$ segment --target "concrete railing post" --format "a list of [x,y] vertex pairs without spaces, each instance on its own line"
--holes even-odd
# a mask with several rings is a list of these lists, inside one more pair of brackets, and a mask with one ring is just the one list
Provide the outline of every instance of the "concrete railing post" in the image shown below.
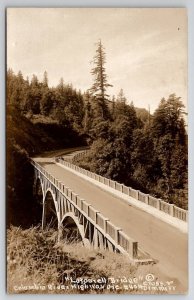
[[72,190],[70,189],[68,189],[68,196],[72,202]]
[[123,231],[122,230],[121,228],[117,228],[115,234],[116,232],[115,237],[115,241],[118,245],[119,243],[119,232]]
[[80,201],[81,205],[81,209],[83,212],[83,203],[86,202],[85,200],[81,198]]
[[157,205],[157,209],[160,210],[161,210],[161,199],[158,199]]
[[62,188],[63,194],[65,191],[65,185],[63,183]]
[[89,207],[93,206],[91,204],[87,204],[87,214],[89,217]]
[[106,234],[107,232],[107,222],[110,221],[107,217],[105,220],[104,218],[104,230]]
[[77,194],[73,192],[72,193],[72,200],[77,206],[77,200],[78,194]]
[[146,194],[145,197],[145,202],[148,206],[149,202],[149,194]]
[[131,251],[130,252],[133,259],[137,258],[138,254],[138,242],[133,241],[130,243],[131,249]]
[[97,214],[101,212],[97,211],[95,213],[95,224],[97,224]]
[[170,214],[170,215],[174,217],[174,204],[169,204],[170,210],[169,208]]
[[188,222],[188,211],[185,212],[186,216],[185,221]]
[[63,186],[62,182],[60,180],[59,182],[59,189],[62,190]]

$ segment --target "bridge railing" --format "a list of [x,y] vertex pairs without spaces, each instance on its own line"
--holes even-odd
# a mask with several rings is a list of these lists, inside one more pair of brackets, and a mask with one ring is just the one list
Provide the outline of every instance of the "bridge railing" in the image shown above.
[[[116,248],[122,252],[127,253],[130,258],[135,259],[137,258],[138,252],[137,254],[138,243],[132,239],[122,232],[121,234],[119,229],[91,205],[89,204],[61,182],[55,178],[48,172],[39,164],[35,161],[31,160],[32,165],[48,179],[60,192],[62,194],[70,201],[70,204],[73,208],[74,213],[76,214],[78,210],[87,217],[94,226],[98,226],[110,241],[115,244]],[[69,161],[68,164],[69,167]]]
[[138,200],[145,203],[148,203],[148,195],[145,194],[139,191],[138,196]]
[[165,213],[183,221],[186,222],[188,221],[188,211],[180,208],[176,206],[173,204],[168,203],[158,198],[156,198],[148,194],[143,193],[140,191],[126,186],[115,181],[96,174],[92,172],[91,172],[59,158],[55,158],[55,161],[82,174],[87,176],[98,181],[124,194],[128,195],[133,198],[157,209]]
[[[159,205],[161,201],[161,200],[152,196],[148,195],[148,205],[149,205],[157,209],[160,209],[161,210],[159,206]],[[168,204],[169,203],[165,202],[167,205],[168,207]]]
[[133,243],[133,246],[130,241],[130,240],[124,232],[120,231],[119,230],[118,239],[118,244],[123,248],[129,253],[130,253],[130,256],[134,257],[134,256],[136,257],[137,256],[138,248],[138,243],[136,242]]
[[88,150],[84,150],[74,155],[72,159],[72,163],[74,163],[78,160],[83,157],[87,154]]
[[74,163],[78,162],[76,161],[78,160],[86,155],[88,150],[82,150],[80,151],[73,156],[74,157],[69,158],[67,157],[65,158],[66,160],[67,161],[74,164]]
[[185,210],[176,206],[173,207],[174,211],[174,216],[177,218],[182,220],[186,222],[187,220],[187,213],[186,215]]

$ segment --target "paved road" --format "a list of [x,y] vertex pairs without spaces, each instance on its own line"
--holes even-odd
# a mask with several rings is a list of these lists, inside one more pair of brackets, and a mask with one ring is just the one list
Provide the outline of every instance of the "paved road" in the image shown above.
[[150,254],[153,258],[158,260],[158,266],[162,273],[175,280],[181,286],[183,290],[187,290],[187,234],[184,234],[174,227],[162,221],[143,211],[131,206],[119,199],[115,196],[89,182],[67,170],[55,164],[51,164],[48,160],[42,159],[41,163],[46,170],[83,198],[95,208],[101,212],[104,216],[109,218],[115,225],[123,229],[129,236],[138,241],[139,244],[142,249]]

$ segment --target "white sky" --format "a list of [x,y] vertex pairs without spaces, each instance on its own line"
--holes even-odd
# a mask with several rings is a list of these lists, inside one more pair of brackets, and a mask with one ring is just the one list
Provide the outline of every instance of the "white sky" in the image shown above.
[[22,71],[24,77],[36,74],[41,81],[44,71],[47,70],[49,79],[49,85],[54,86],[58,84],[60,77],[64,78],[65,83],[72,83],[75,88],[85,91],[92,86],[92,76],[90,72],[92,67],[90,63],[95,53],[96,48],[95,44],[100,38],[105,48],[107,61],[106,68],[109,81],[114,86],[108,90],[110,95],[117,94],[122,87],[125,95],[129,102],[133,101],[135,106],[148,108],[150,103],[152,113],[156,108],[161,98],[166,97],[171,93],[175,93],[180,96],[187,107],[187,18],[185,9],[121,9],[115,8],[111,9],[59,8],[9,8],[7,15],[7,66],[15,72]]

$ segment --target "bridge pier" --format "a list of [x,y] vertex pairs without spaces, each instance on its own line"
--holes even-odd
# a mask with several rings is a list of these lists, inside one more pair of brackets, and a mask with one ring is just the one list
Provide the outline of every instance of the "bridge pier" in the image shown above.
[[45,229],[46,222],[45,217],[45,206],[43,202],[42,213],[42,227],[41,225],[42,229]]

